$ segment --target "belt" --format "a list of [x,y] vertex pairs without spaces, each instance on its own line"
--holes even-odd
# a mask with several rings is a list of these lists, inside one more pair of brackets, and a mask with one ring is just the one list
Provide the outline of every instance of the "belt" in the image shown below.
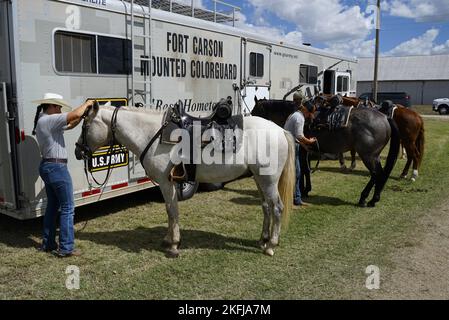
[[67,159],[50,158],[49,158],[47,158],[45,159],[41,160],[44,162],[61,163],[67,163]]

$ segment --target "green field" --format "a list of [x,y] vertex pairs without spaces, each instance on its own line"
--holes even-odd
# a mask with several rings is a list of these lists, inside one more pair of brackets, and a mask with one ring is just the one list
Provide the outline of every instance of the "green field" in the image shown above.
[[[420,232],[418,219],[447,198],[449,192],[443,186],[449,185],[448,155],[449,147],[449,122],[426,120],[426,153],[420,177],[416,183],[397,179],[406,161],[399,160],[378,206],[372,210],[355,207],[361,191],[368,180],[367,172],[359,160],[357,170],[351,174],[340,174],[337,161],[322,161],[320,170],[312,176],[314,188],[309,201],[313,206],[293,212],[288,230],[284,230],[274,258],[263,255],[257,245],[262,225],[262,214],[255,185],[251,179],[241,180],[227,185],[224,190],[211,193],[199,193],[192,199],[180,204],[180,220],[182,241],[181,256],[177,259],[167,259],[159,245],[166,232],[165,206],[157,189],[146,191],[77,209],[77,230],[84,229],[76,233],[77,245],[83,252],[83,256],[61,259],[34,250],[40,239],[41,219],[22,222],[0,216],[0,299],[242,299],[318,299],[369,298],[369,291],[365,287],[366,267],[373,264],[379,266],[385,275],[395,268],[390,254],[398,248],[409,246],[419,240]],[[65,271],[68,264],[80,267],[80,290],[68,291],[65,286],[66,276]]]
[[412,110],[414,110],[419,113],[423,115],[438,115],[438,113],[433,111],[432,109],[432,105],[413,105],[412,108]]

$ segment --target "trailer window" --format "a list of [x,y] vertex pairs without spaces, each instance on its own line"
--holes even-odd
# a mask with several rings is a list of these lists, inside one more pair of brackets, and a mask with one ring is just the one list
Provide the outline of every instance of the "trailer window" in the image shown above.
[[250,76],[262,78],[264,75],[264,56],[263,54],[251,52],[250,55]]
[[[81,34],[63,31],[57,31],[55,34],[55,67],[58,72],[80,73],[91,74],[110,74],[114,75],[121,74],[126,75],[131,73],[132,63],[131,41],[126,39],[102,36]],[[98,62],[97,59],[97,47],[98,49]]]
[[95,36],[72,33],[60,32],[55,33],[55,57],[56,69],[61,72],[92,73],[96,73],[95,48]]
[[300,67],[300,77],[299,82],[302,84],[317,84],[318,76],[318,68],[315,66],[305,65],[301,64]]
[[337,92],[345,92],[349,91],[349,77],[345,76],[339,76],[337,79]]
[[101,74],[131,74],[131,54],[131,42],[130,40],[115,38],[110,37],[98,36],[98,55],[99,59],[98,64],[99,68],[98,72]]

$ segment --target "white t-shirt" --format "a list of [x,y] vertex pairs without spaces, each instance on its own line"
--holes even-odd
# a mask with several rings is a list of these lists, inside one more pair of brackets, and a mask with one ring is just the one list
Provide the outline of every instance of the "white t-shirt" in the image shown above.
[[303,133],[305,120],[303,115],[301,111],[296,111],[288,118],[284,126],[284,129],[288,131],[297,139],[304,137],[304,131]]
[[68,158],[63,133],[64,133],[64,129],[67,124],[67,117],[68,113],[64,113],[48,115],[49,114],[42,113],[38,121],[36,128],[36,135],[39,145],[40,150],[43,158],[45,159],[49,158],[66,159]]

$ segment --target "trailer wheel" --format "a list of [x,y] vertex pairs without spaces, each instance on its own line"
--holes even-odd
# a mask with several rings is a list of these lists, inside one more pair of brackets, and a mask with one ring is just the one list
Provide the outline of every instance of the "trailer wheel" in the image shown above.
[[188,181],[190,182],[178,183],[176,187],[178,201],[182,201],[187,200],[193,197],[197,190],[199,185],[199,183],[194,181]]
[[224,183],[202,183],[199,190],[209,192],[216,191],[224,188]]

